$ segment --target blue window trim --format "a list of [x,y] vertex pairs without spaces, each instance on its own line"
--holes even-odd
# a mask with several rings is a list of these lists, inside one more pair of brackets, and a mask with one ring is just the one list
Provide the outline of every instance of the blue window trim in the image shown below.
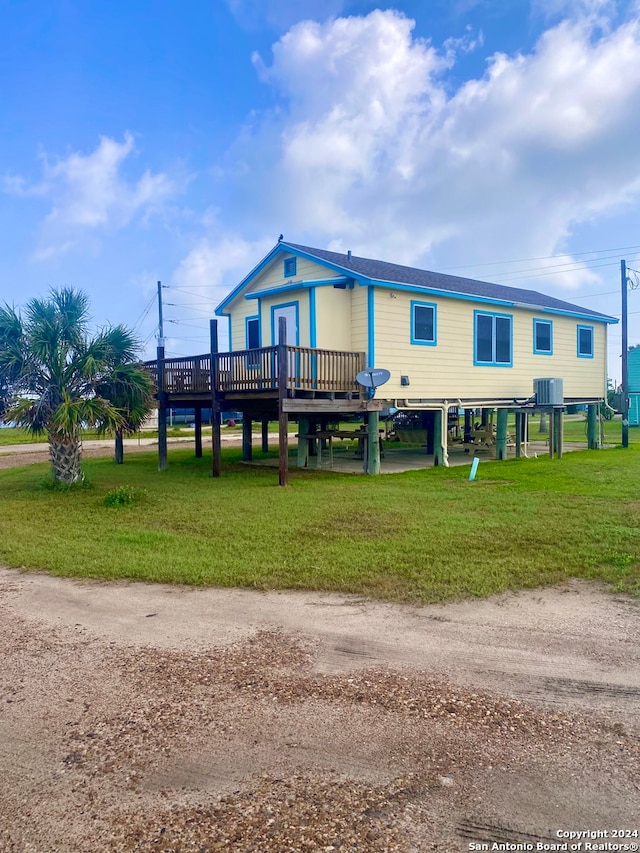
[[[435,303],[421,301],[415,300],[411,300],[411,344],[429,346],[433,346],[437,345],[437,304]],[[428,341],[423,339],[416,338],[415,333],[415,307],[422,307],[431,308],[433,311],[433,340]]]
[[300,346],[300,333],[299,316],[300,312],[298,300],[289,302],[282,303],[271,306],[271,333],[272,345],[278,345],[277,335],[277,331],[275,327],[275,321],[274,316],[277,309],[295,306],[296,312],[296,346]]
[[[474,315],[473,342],[473,362],[474,366],[507,368],[513,368],[513,315],[509,314],[475,310]],[[509,319],[510,323],[510,345],[509,362],[496,362],[495,359],[495,323],[494,323],[492,335],[492,351],[494,355],[491,361],[478,361],[476,357],[477,347],[477,320],[479,316],[487,316],[493,318],[502,318]]]
[[249,331],[248,327],[250,321],[258,321],[258,348],[261,347],[261,337],[262,339],[260,324],[260,315],[253,315],[245,317],[245,335],[246,349],[250,349],[249,342]]
[[[594,358],[595,342],[594,326],[590,325],[578,325],[576,336],[577,357],[582,358]],[[588,354],[580,352],[580,332],[584,330],[590,331],[591,335],[591,352]]]
[[283,265],[283,275],[285,279],[290,279],[295,277],[297,273],[297,259],[294,255],[293,257],[284,258]]
[[[533,353],[539,355],[547,355],[545,356],[553,355],[553,321],[539,318],[533,318]],[[537,324],[544,324],[550,326],[550,350],[543,350],[537,349],[536,344],[537,337],[536,330]]]

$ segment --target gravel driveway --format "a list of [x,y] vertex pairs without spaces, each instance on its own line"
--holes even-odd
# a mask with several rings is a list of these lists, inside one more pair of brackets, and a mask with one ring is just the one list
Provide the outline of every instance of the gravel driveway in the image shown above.
[[3,661],[0,679],[0,849],[4,851],[274,851],[464,851],[476,843],[559,844],[558,831],[604,831],[639,830],[640,776],[640,603],[578,583],[555,589],[502,595],[489,600],[416,608],[315,593],[260,592],[78,582],[0,569],[0,639]]

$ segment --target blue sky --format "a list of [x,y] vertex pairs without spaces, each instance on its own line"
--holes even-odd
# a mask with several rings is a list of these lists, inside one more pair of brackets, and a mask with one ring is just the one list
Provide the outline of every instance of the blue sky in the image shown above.
[[[404,0],[395,4],[342,0],[141,0],[100,4],[81,0],[0,0],[0,229],[0,300],[19,305],[53,287],[72,285],[90,293],[96,325],[124,322],[134,327],[152,355],[157,311],[153,298],[158,278],[164,283],[167,350],[174,355],[205,351],[211,310],[283,235],[290,241],[540,290],[606,313],[620,315],[620,258],[640,270],[640,5],[638,0],[430,0]],[[630,343],[640,343],[640,292],[630,294]],[[611,329],[610,375],[619,380],[620,326]]]

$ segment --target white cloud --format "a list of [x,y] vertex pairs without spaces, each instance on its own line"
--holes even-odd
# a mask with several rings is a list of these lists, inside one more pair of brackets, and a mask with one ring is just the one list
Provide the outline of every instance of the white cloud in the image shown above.
[[43,155],[43,176],[41,181],[30,185],[22,176],[7,176],[4,180],[5,191],[21,196],[37,196],[50,200],[52,206],[44,222],[40,244],[36,254],[38,260],[45,261],[68,252],[85,239],[87,234],[102,229],[117,229],[125,227],[138,215],[147,216],[159,210],[177,190],[175,182],[164,173],[153,174],[148,169],[136,179],[128,180],[123,174],[125,163],[135,151],[134,138],[126,133],[122,142],[103,136],[94,151],[88,154],[74,152],[64,159],[51,163],[47,155]]
[[[225,296],[274,245],[274,240],[264,240],[251,241],[224,231],[219,226],[211,212],[206,215],[210,233],[198,240],[174,272],[171,283],[176,287],[176,300],[180,304],[173,309],[177,328],[193,329],[195,324],[208,336],[208,320],[214,316],[213,311]],[[220,321],[220,348],[225,349],[228,343],[226,322]]]
[[[232,153],[246,165],[246,185],[238,169],[234,174],[255,222],[276,223],[286,237],[408,263],[428,265],[436,249],[440,265],[542,255],[562,251],[575,225],[614,213],[639,197],[640,181],[637,140],[640,135],[640,24],[635,17],[605,31],[592,15],[593,2],[586,12],[547,29],[530,55],[490,56],[486,75],[450,91],[446,73],[455,59],[455,43],[448,42],[444,54],[412,35],[413,22],[397,12],[376,10],[367,16],[297,24],[274,45],[271,64],[254,59],[263,80],[281,91],[284,106],[255,124]],[[594,274],[584,271],[557,279],[566,286],[590,283]]]

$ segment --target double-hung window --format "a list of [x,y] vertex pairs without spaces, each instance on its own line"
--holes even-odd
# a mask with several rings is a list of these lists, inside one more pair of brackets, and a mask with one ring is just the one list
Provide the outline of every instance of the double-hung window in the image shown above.
[[512,367],[512,315],[475,311],[474,316],[474,364],[484,366],[495,366]]
[[436,345],[437,340],[436,335],[436,304],[430,303],[411,301],[411,343],[423,345]]
[[594,358],[594,326],[578,325],[577,328],[577,356],[583,358]]
[[553,335],[552,322],[547,320],[533,319],[533,350],[534,354],[553,355]]

